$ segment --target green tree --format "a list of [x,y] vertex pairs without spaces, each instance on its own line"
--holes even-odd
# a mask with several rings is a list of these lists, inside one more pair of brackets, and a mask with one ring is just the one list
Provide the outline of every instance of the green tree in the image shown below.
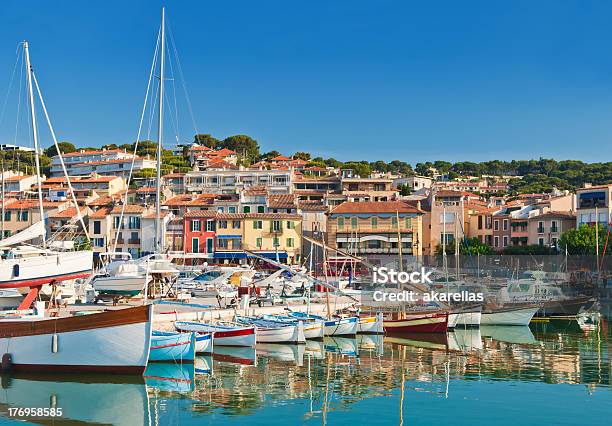
[[[565,252],[567,249],[567,253],[571,255],[596,255],[596,230],[594,226],[583,225],[579,228],[566,231],[562,234],[559,240],[559,248],[561,252]],[[598,224],[599,240],[599,253],[602,255],[606,238],[607,230],[602,224]],[[609,249],[606,253],[610,254]]]
[[406,196],[410,195],[413,191],[411,187],[409,185],[405,184],[398,184],[398,189],[400,193],[401,196]]
[[366,178],[370,176],[372,172],[370,165],[366,162],[347,162],[341,167],[347,169],[352,169],[355,173],[357,175],[363,178]]
[[311,154],[307,152],[295,152],[293,156],[294,159],[300,159],[305,161],[309,161],[311,158]]
[[257,141],[249,136],[241,134],[239,134],[224,139],[221,144],[221,148],[227,148],[232,150],[242,157],[247,159],[250,161],[255,161],[260,155],[259,146]]
[[216,149],[220,147],[221,143],[222,142],[218,139],[209,134],[196,134],[194,137],[194,143],[198,143],[197,144],[206,146],[210,148]]
[[[71,153],[77,151],[77,149],[74,144],[71,143],[66,141],[63,141],[58,143],[59,148],[62,154]],[[58,153],[55,144],[47,148],[44,152],[44,154],[49,157],[53,157],[57,155]]]

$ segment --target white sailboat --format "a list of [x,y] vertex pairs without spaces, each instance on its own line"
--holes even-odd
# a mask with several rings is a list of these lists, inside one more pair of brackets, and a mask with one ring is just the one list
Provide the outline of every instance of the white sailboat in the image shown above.
[[[28,294],[19,306],[22,309],[28,308],[35,299],[44,284],[54,284],[69,280],[86,277],[90,274],[93,264],[93,252],[89,250],[80,250],[70,251],[47,247],[46,231],[45,227],[39,155],[38,128],[36,122],[34,98],[34,86],[36,88],[41,107],[44,113],[49,129],[58,152],[60,161],[77,213],[77,218],[86,234],[86,228],[71,185],[48,113],[37,81],[30,60],[28,43],[24,41],[23,46],[25,59],[31,129],[34,145],[38,194],[40,221],[10,237],[0,240],[0,288],[28,288]],[[41,247],[21,244],[33,240],[42,240]]]

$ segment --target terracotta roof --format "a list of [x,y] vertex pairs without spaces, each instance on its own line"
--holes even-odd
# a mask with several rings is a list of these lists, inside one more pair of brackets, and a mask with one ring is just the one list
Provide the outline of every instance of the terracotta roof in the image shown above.
[[216,217],[217,213],[216,211],[212,210],[194,210],[192,211],[188,211],[184,213],[183,217],[188,218],[199,218],[197,217],[206,218],[212,218]]
[[148,159],[141,157],[136,157],[134,158],[116,159],[85,162],[74,164],[71,166],[73,167],[93,165],[109,164],[122,163],[130,163],[134,160],[137,161],[141,161],[146,160],[153,161],[155,160]]
[[271,161],[288,161],[292,160],[288,157],[281,155],[279,155],[271,159]]
[[308,163],[309,162],[298,158],[291,161],[291,164],[295,166],[296,165],[303,165]]
[[202,145],[195,145],[190,148],[190,150],[197,151],[212,151],[212,148]]
[[[27,209],[38,208],[39,204],[38,200],[23,200],[21,201],[17,201],[6,206],[5,209]],[[62,202],[57,202],[43,201],[43,209],[52,209],[57,208],[65,204]]]
[[331,211],[332,214],[348,213],[352,213],[356,214],[363,213],[419,213],[420,210],[401,201],[381,201],[379,202],[344,202]]
[[[75,207],[71,207],[57,213],[49,215],[49,217],[54,218],[69,218],[76,217],[77,215],[77,211]],[[84,216],[87,212],[87,208],[82,208],[80,214]]]
[[35,177],[32,175],[25,175],[23,176],[13,176],[6,178],[4,178],[4,182],[17,182],[28,178]]
[[[144,215],[142,217],[146,219],[155,219],[157,215],[156,216],[156,212],[152,212]],[[160,213],[160,217],[163,218],[172,213],[168,211],[161,211]]]
[[574,219],[576,218],[576,214],[572,212],[566,211],[548,211],[548,212],[535,216],[530,217],[529,219],[535,219],[533,220],[544,218],[557,218]]
[[256,196],[267,195],[267,190],[265,186],[261,186],[257,185],[258,186],[251,186],[244,190],[244,195],[251,196]]
[[[128,213],[137,214],[143,213],[146,210],[145,207],[138,205],[126,205],[125,208],[124,213]],[[122,209],[122,205],[115,205],[111,211],[111,214],[121,214]]]
[[284,208],[289,209],[296,208],[295,199],[292,194],[276,194],[272,195],[268,195],[268,208]]
[[594,189],[606,189],[612,187],[612,183],[611,183],[609,184],[608,184],[592,186],[584,188],[580,188],[576,189],[576,192],[582,191],[586,191]]
[[447,197],[458,196],[479,197],[479,196],[473,193],[465,191],[447,190],[438,190],[433,193],[437,196]]
[[156,193],[157,189],[156,187],[141,187],[136,190],[136,193],[146,193],[144,194],[152,193]]
[[110,204],[113,203],[114,199],[112,197],[108,196],[102,196],[93,200],[88,203],[89,206],[105,206]]
[[92,150],[81,152],[80,151],[69,153],[62,154],[63,158],[67,157],[83,155],[94,155],[103,154],[120,153],[124,153],[124,151],[120,149],[112,149],[110,150]]
[[214,154],[220,156],[228,156],[234,154],[236,154],[236,152],[230,149],[226,148],[222,148],[222,149],[215,151]]
[[108,216],[110,213],[112,209],[109,207],[102,207],[89,216],[91,220],[92,219],[102,219]]
[[319,202],[298,201],[298,208],[304,211],[327,211],[328,207],[323,204]]

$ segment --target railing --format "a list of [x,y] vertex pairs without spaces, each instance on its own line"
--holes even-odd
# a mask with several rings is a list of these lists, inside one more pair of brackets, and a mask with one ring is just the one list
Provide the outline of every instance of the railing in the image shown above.
[[128,244],[140,244],[140,239],[129,239],[128,242]]

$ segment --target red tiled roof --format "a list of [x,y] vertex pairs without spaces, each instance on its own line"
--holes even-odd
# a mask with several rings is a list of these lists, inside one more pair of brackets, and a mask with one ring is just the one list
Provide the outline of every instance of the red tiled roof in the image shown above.
[[236,154],[236,152],[230,149],[226,148],[222,148],[222,149],[215,151],[214,154],[218,156],[227,156],[231,155]]
[[576,218],[576,214],[572,212],[566,211],[548,211],[548,212],[538,215],[530,217],[529,219],[533,219],[550,218],[557,218],[574,219]]
[[271,161],[288,161],[292,160],[288,157],[281,155],[279,155],[271,159]]
[[[60,212],[53,214],[52,214],[48,217],[57,218],[69,218],[76,217],[77,215],[77,211],[75,207],[70,207]],[[87,213],[87,208],[82,208],[81,211],[81,215],[85,215],[86,211]]]
[[67,157],[83,155],[94,155],[103,154],[120,153],[124,153],[124,151],[120,149],[112,149],[110,150],[91,150],[82,152],[78,151],[75,152],[62,154],[63,157]]
[[331,214],[347,213],[351,213],[355,214],[364,213],[419,213],[420,210],[402,201],[381,201],[379,202],[344,202],[332,210]]
[[34,177],[31,175],[25,175],[23,176],[13,176],[6,178],[4,178],[4,182],[16,182],[29,178]]
[[90,215],[90,219],[102,219],[108,216],[110,213],[112,209],[109,207],[103,207],[96,211],[92,214]]
[[295,199],[292,194],[276,194],[272,195],[268,195],[268,208],[284,208],[289,209],[296,208]]
[[[137,214],[143,213],[146,210],[145,207],[138,205],[126,205],[125,208],[124,213],[128,213]],[[122,205],[115,205],[111,211],[111,214],[121,214],[122,209]]]
[[[12,203],[5,207],[7,209],[25,209],[38,208],[39,204],[38,200],[23,200],[21,201],[17,201]],[[57,202],[43,201],[43,209],[52,209],[57,208],[63,205],[63,202]]]

